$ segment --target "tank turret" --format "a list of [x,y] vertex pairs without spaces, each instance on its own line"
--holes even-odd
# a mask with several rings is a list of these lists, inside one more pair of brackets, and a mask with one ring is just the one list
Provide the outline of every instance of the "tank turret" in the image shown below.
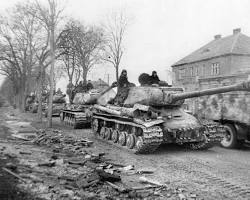
[[185,99],[203,96],[229,92],[234,91],[250,91],[250,82],[244,82],[230,86],[226,86],[215,88],[198,91],[188,92],[183,92],[183,88],[177,88],[165,87],[167,88],[159,87],[134,87],[130,89],[128,96],[124,103],[124,105],[129,106],[131,106],[137,103],[144,104],[142,105],[158,106],[179,105],[183,104]]
[[[109,93],[109,91],[113,90],[111,89],[115,87],[115,85],[112,85],[110,86],[98,94],[91,96],[86,102],[86,104],[94,104],[98,102],[100,104],[106,104],[108,101],[110,99],[101,100],[101,97],[108,93]],[[102,102],[106,100],[107,102]]]

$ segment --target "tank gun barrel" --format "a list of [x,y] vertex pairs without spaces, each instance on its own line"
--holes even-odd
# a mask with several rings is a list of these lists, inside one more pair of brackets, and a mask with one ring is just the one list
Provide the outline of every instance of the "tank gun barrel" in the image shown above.
[[173,103],[177,101],[186,99],[191,98],[203,96],[208,95],[218,94],[221,93],[225,93],[233,91],[249,91],[250,93],[250,81],[246,81],[248,82],[244,82],[237,84],[235,84],[230,86],[226,86],[215,88],[198,91],[191,92],[187,92],[175,94],[169,94],[168,98],[167,96],[168,103]]

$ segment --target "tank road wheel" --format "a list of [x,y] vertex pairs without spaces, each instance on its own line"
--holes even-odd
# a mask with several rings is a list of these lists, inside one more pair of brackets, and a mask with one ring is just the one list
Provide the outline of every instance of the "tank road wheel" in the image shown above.
[[133,149],[135,145],[136,141],[135,136],[132,134],[128,134],[126,142],[126,146],[130,149]]
[[105,138],[106,140],[110,140],[112,135],[112,129],[110,128],[106,128],[105,134]]
[[119,131],[117,130],[113,130],[111,138],[114,143],[117,143],[119,139]]
[[229,124],[226,124],[224,125],[226,132],[225,136],[221,142],[221,145],[225,148],[233,148],[237,147],[238,143],[237,138],[237,134],[236,130],[233,125]]
[[66,126],[67,125],[69,125],[69,116],[67,116]]
[[122,131],[121,133],[120,131],[118,143],[123,146],[127,145],[126,144],[126,140],[127,134],[125,131]]
[[76,119],[73,115],[71,118],[71,126],[74,128],[76,128]]
[[66,114],[64,121],[64,124],[67,125],[67,122],[68,118]]
[[105,137],[106,127],[102,127],[100,132],[100,136],[104,139]]
[[70,115],[68,118],[67,125],[70,126],[70,119],[71,121]]
[[77,127],[77,122],[75,117],[73,117],[72,120],[72,125],[75,130]]
[[143,139],[140,135],[138,138],[137,136],[136,147],[137,152],[138,151],[143,147],[144,143]]
[[72,126],[73,123],[72,118],[70,115],[69,120],[69,126]]
[[63,118],[63,112],[60,112],[60,120],[62,123],[64,119]]
[[70,123],[70,116],[68,116],[67,119],[67,124],[69,127]]
[[98,133],[99,126],[97,118],[96,120],[95,118],[92,122],[92,128],[94,132],[94,133]]

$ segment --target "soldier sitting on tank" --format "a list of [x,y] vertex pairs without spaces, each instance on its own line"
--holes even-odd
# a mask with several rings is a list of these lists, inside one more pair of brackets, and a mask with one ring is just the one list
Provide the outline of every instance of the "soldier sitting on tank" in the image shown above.
[[151,77],[150,75],[150,79],[151,85],[163,86],[167,87],[165,86],[170,87],[172,86],[170,85],[166,82],[165,81],[161,81],[158,76],[156,71],[153,71]]
[[[133,87],[134,85],[134,84],[129,82],[127,76],[127,72],[126,70],[122,70],[122,71],[117,83],[116,82],[117,88],[117,93],[116,97],[109,103],[112,103],[116,105],[122,106],[124,102],[128,95],[129,89],[129,87]],[[115,85],[114,82],[113,85]]]
[[153,71],[151,77],[150,75],[150,80],[151,84],[159,84],[160,80],[158,76],[156,71]]
[[93,83],[92,85],[91,80],[88,80],[87,85],[86,84],[87,91],[88,91],[94,88]]

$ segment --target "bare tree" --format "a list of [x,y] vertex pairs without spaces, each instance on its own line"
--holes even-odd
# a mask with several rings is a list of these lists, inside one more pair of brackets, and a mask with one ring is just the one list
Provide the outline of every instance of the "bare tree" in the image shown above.
[[25,104],[25,99],[30,90],[29,79],[30,81],[35,65],[36,61],[32,47],[35,40],[35,35],[39,30],[39,24],[35,20],[34,16],[28,14],[27,11],[29,8],[29,4],[17,4],[12,11],[13,14],[6,17],[1,17],[0,34],[0,69],[1,73],[5,75],[12,81],[16,97],[15,101],[19,108],[24,112]]
[[53,104],[54,80],[54,74],[55,58],[56,58],[55,54],[56,44],[55,33],[57,29],[57,26],[61,18],[60,19],[63,10],[59,9],[58,2],[55,0],[47,0],[47,6],[42,5],[42,4],[37,1],[36,0],[35,6],[38,11],[38,13],[36,16],[46,27],[48,31],[49,35],[49,39],[50,57],[50,93],[49,97],[48,114],[48,127],[52,127],[52,108]]
[[122,12],[114,12],[108,17],[107,22],[108,23],[104,24],[105,36],[106,45],[104,51],[103,60],[104,60],[111,63],[114,67],[116,72],[116,78],[118,82],[119,74],[119,68],[120,64],[124,51],[123,41],[128,25],[128,17]]
[[77,87],[81,74],[82,70],[78,63],[77,58],[77,54],[74,43],[75,43],[74,32],[72,31],[74,28],[74,20],[70,20],[66,25],[64,29],[61,33],[58,42],[58,47],[60,54],[61,54],[59,59],[60,59],[62,64],[62,68],[69,80],[69,84],[67,86],[67,93],[69,97],[70,103],[72,103],[73,99],[73,91],[75,87]]
[[104,44],[103,35],[103,30],[97,27],[89,27],[85,26],[78,21],[74,20],[70,20],[66,25],[62,32],[61,37],[59,41],[59,49],[62,49],[64,52],[61,57],[65,65],[65,70],[69,78],[69,85],[73,85],[74,80],[75,84],[76,87],[81,74],[84,83],[88,82],[87,81],[87,75],[89,71],[93,66],[101,61],[101,54],[100,54]]
[[83,81],[86,85],[87,79],[87,75],[90,69],[95,65],[101,62],[101,50],[103,47],[104,43],[103,36],[103,30],[97,27],[87,27],[78,22],[75,22],[75,25],[71,31],[73,31],[74,45],[74,49],[76,53],[77,63],[82,69],[82,75]]

